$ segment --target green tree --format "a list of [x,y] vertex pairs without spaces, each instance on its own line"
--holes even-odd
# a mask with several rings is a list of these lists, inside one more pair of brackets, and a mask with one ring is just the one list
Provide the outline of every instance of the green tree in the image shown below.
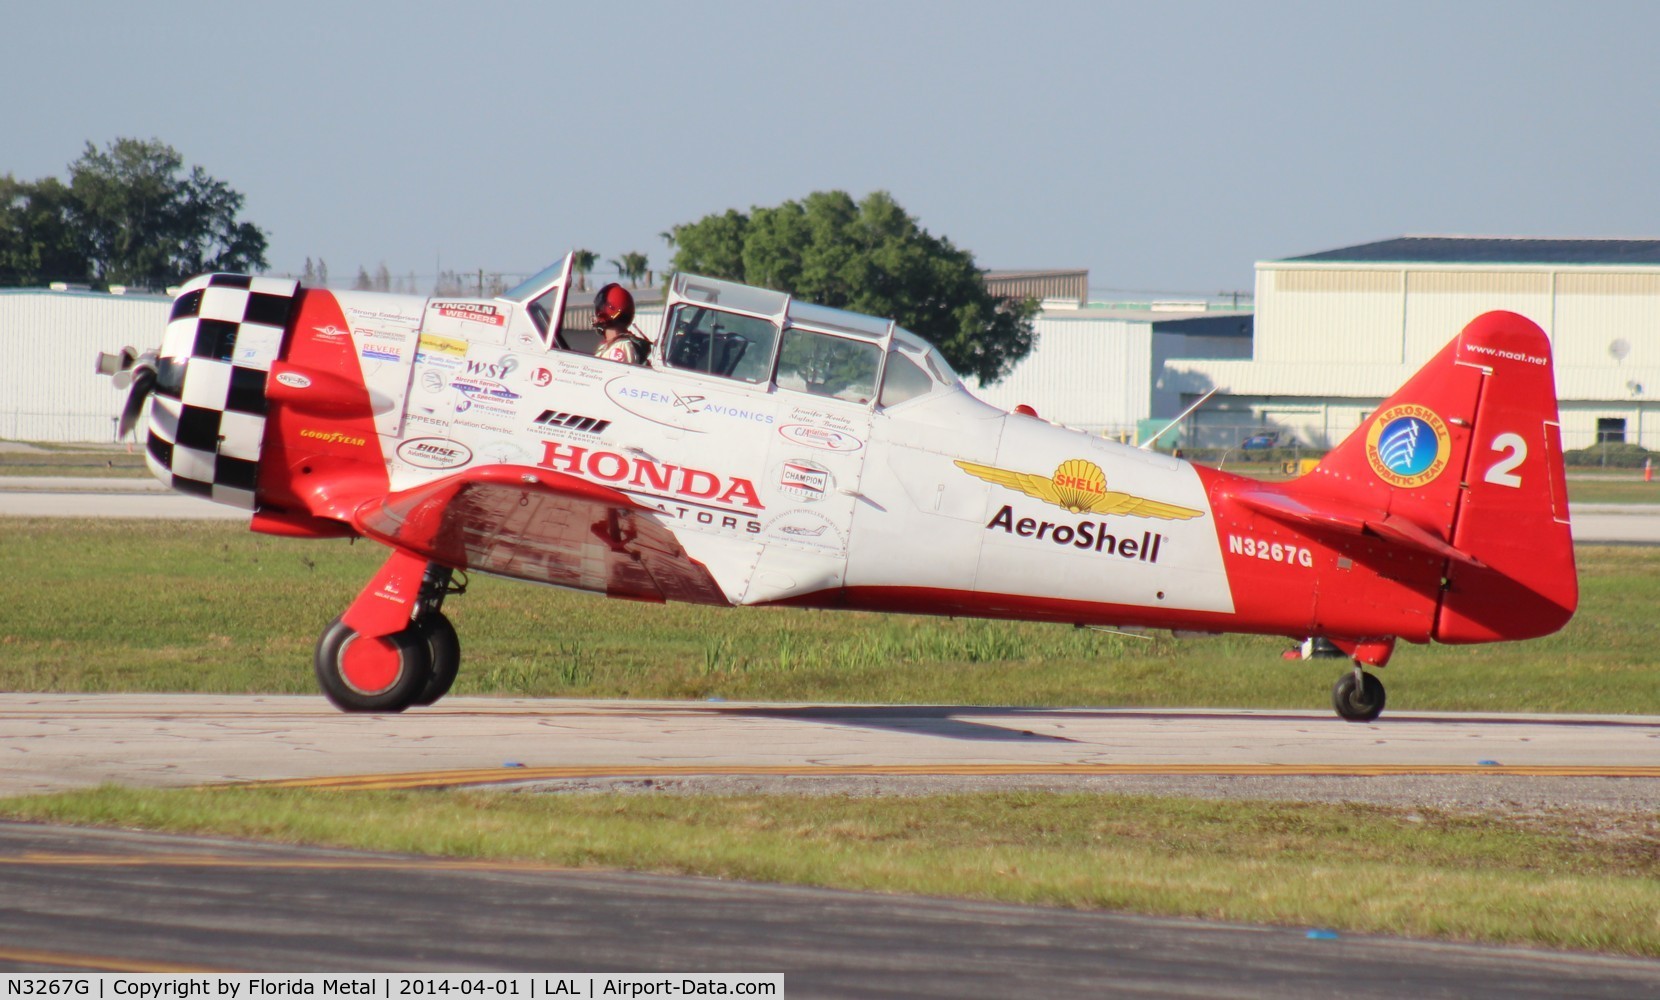
[[245,198],[197,166],[185,173],[182,159],[174,149],[158,141],[119,138],[101,150],[88,143],[81,157],[70,166],[71,218],[88,257],[91,274],[96,280],[163,287],[202,272],[221,270],[245,271],[266,269],[266,236],[257,226],[236,220]]
[[649,261],[646,255],[636,251],[631,251],[611,260],[610,263],[617,269],[619,276],[628,280],[631,287],[638,287],[640,281],[648,276]]
[[990,293],[971,254],[926,231],[885,192],[874,192],[857,203],[845,192],[831,190],[769,208],[754,207],[748,215],[732,210],[671,228],[668,237],[675,250],[673,265],[677,269],[782,290],[820,304],[890,318],[935,344],[954,367],[988,385],[1005,376],[1035,345],[1036,302],[1001,299]]
[[585,249],[580,249],[573,252],[572,268],[578,277],[577,291],[587,291],[587,277],[599,259],[599,255],[595,252]]
[[0,284],[43,284],[54,280],[85,281],[89,273],[88,260],[70,220],[72,193],[58,180],[48,177],[35,182],[20,182],[8,174],[0,177]]

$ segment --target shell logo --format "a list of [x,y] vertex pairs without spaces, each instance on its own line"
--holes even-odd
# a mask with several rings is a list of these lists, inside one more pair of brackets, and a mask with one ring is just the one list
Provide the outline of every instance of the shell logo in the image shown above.
[[954,463],[969,475],[1075,513],[1134,516],[1168,520],[1185,520],[1201,516],[1203,511],[1107,489],[1106,476],[1099,466],[1086,460],[1073,458],[1062,462],[1050,477],[987,466],[958,460]]

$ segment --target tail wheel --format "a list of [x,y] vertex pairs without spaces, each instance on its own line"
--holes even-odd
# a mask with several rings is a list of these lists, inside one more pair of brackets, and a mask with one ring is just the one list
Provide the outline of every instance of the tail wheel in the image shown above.
[[460,664],[461,650],[458,636],[452,624],[441,612],[432,611],[425,614],[414,623],[413,629],[427,644],[431,667],[426,684],[411,704],[418,706],[432,705],[448,693],[456,678]]
[[427,641],[411,627],[384,637],[365,639],[337,617],[321,634],[314,657],[315,672],[323,693],[337,707],[346,712],[402,712],[422,694],[431,675],[433,658]]
[[1376,676],[1357,669],[1342,675],[1334,685],[1332,695],[1333,705],[1338,715],[1350,722],[1372,722],[1380,716],[1385,706],[1386,698],[1384,686]]

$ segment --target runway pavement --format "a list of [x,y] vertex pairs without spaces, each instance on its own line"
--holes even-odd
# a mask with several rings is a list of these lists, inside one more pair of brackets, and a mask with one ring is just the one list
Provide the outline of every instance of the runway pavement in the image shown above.
[[1231,997],[1388,997],[1623,998],[1660,995],[1660,962],[1309,932],[1309,928],[1255,926],[639,874],[567,871],[526,864],[473,862],[156,835],[0,823],[0,971],[119,970],[170,972],[486,971],[491,972],[782,972],[790,998]]
[[1197,710],[1030,709],[936,706],[852,706],[457,698],[399,715],[345,715],[313,696],[89,695],[0,693],[0,794],[21,794],[115,783],[144,787],[278,780],[352,787],[422,787],[654,777],[894,779],[928,777],[1068,780],[1131,777],[1186,778],[1550,779],[1563,802],[1576,782],[1618,779],[1651,802],[1660,783],[1660,718],[1399,713],[1360,726],[1320,712]]

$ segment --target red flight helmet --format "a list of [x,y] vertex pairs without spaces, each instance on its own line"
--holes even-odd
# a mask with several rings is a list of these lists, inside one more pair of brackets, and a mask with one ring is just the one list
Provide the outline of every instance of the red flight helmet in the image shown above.
[[626,328],[633,322],[635,307],[633,296],[619,284],[612,282],[600,288],[594,300],[595,318],[593,325],[599,329],[619,325]]

